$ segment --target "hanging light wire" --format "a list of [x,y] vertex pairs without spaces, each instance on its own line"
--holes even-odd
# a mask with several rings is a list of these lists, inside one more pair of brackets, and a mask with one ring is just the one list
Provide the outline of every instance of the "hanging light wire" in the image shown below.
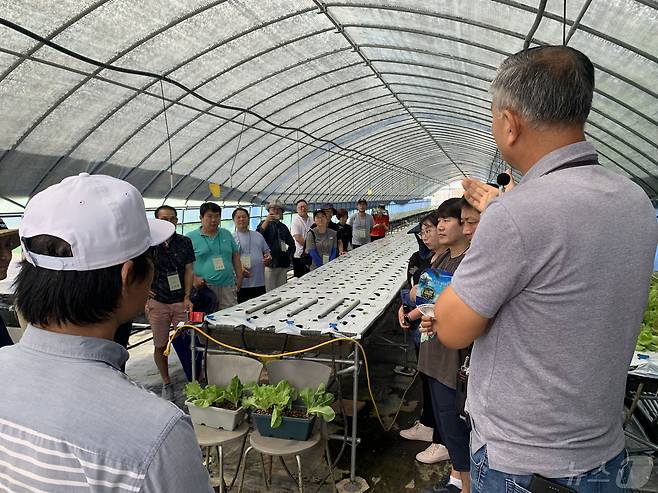
[[170,190],[173,190],[174,185],[173,172],[173,157],[171,143],[171,138],[168,123],[163,83],[161,78],[160,83],[160,87],[161,91],[163,108],[163,112],[167,137],[167,141],[169,154],[169,159],[170,163],[169,167],[170,181]]

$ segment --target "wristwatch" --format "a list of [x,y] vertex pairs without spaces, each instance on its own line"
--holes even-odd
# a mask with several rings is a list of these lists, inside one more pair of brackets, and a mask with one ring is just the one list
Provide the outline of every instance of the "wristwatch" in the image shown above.
[[411,325],[411,320],[407,314],[406,313],[403,317],[403,319],[406,325]]

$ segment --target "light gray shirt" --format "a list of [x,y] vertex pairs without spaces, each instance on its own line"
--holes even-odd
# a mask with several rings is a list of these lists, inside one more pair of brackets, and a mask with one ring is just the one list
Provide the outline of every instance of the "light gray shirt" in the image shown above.
[[[250,273],[250,277],[243,277],[242,284],[242,288],[248,288],[265,286],[265,269],[263,255],[271,251],[264,238],[259,232],[253,231],[242,232],[234,231],[233,236],[238,246],[243,267],[248,267]],[[247,261],[246,257],[250,258]]]
[[353,227],[352,244],[359,246],[364,245],[370,242],[370,232],[374,224],[373,216],[365,212],[365,217],[361,217],[357,211],[349,218],[348,223]]
[[594,148],[584,141],[554,151],[538,161],[524,177],[520,184],[490,205],[483,214],[468,254],[457,270],[451,283],[458,296],[479,314],[492,320],[485,333],[475,341],[472,354],[467,407],[474,423],[471,446],[474,452],[486,444],[490,468],[512,474],[537,473],[551,478],[570,476],[593,469],[617,455],[624,447],[622,416],[626,377],[646,303],[658,235],[654,209],[642,189],[629,180],[599,165],[551,171],[567,162],[597,158]]
[[129,356],[123,347],[109,340],[60,334],[29,326],[17,345],[0,348],[0,374],[4,383],[0,411],[0,491],[46,491],[54,493],[68,493],[74,491],[113,492],[212,492],[192,425],[188,417],[174,405],[137,386],[119,369]]

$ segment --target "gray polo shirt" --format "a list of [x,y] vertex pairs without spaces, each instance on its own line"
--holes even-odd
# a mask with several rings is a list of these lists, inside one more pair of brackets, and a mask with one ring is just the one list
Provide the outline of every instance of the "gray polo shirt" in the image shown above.
[[622,412],[626,377],[646,303],[658,235],[654,209],[642,189],[629,180],[599,165],[552,171],[566,162],[597,158],[594,148],[584,141],[554,151],[536,163],[517,186],[485,209],[468,254],[454,275],[452,285],[458,296],[478,313],[491,320],[486,333],[475,341],[472,354],[467,408],[474,421],[471,447],[474,452],[486,444],[490,468],[512,474],[536,473],[549,477],[566,477],[590,470],[615,457],[623,448]]
[[97,338],[63,335],[29,326],[18,345],[0,348],[0,374],[4,383],[0,407],[0,491],[45,491],[56,493],[79,491],[110,492],[212,492],[207,473],[202,463],[201,453],[189,418],[174,405],[135,385],[119,368],[128,358],[127,350],[114,342]]

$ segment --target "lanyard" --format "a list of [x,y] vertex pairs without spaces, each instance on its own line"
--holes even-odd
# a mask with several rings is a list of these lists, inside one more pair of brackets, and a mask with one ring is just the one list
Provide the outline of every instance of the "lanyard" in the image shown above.
[[[241,254],[244,253],[247,255],[251,255],[251,232],[249,231],[245,232],[247,233],[242,233],[238,231],[237,232],[237,237],[239,249]],[[240,237],[241,234],[246,234],[248,237],[247,249],[246,253],[243,251],[242,244]]]
[[155,265],[159,265],[160,253],[161,249],[165,251],[166,255],[173,264],[177,267],[178,261],[178,257],[175,252],[172,252],[173,248],[172,247],[176,233],[174,235],[160,245],[154,249],[154,261]]

